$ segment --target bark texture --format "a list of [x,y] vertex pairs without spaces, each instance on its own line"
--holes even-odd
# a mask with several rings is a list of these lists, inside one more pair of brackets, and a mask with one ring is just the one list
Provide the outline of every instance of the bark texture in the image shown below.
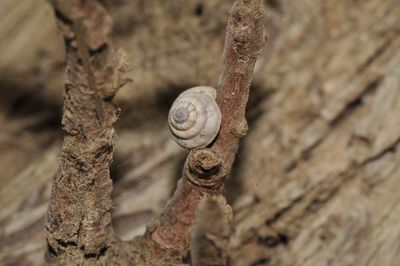
[[[399,32],[400,5],[397,0],[381,1],[314,0],[310,1],[268,0],[266,25],[269,41],[256,66],[247,113],[249,133],[240,146],[238,156],[228,183],[226,194],[235,214],[233,224],[235,229],[229,244],[229,264],[235,265],[397,265],[399,260],[398,249],[400,207],[399,132],[398,128],[400,48]],[[173,192],[186,155],[170,138],[166,120],[168,109],[177,94],[192,85],[205,84],[216,85],[220,71],[219,59],[223,49],[223,34],[231,1],[116,1],[109,4],[115,21],[115,43],[130,53],[135,75],[134,84],[121,90],[115,99],[125,110],[116,126],[120,136],[115,148],[116,156],[111,173],[114,183],[112,216],[116,235],[126,240],[143,233],[146,225],[163,208]],[[0,192],[0,265],[43,265],[46,246],[43,224],[51,188],[51,180],[60,159],[61,137],[57,128],[60,121],[63,59],[61,38],[53,26],[51,9],[45,1],[19,1],[5,0],[0,2],[0,47],[0,150],[1,187]],[[128,106],[136,106],[140,113]]]
[[[245,117],[245,111],[255,63],[263,48],[266,38],[264,30],[264,9],[261,0],[240,0],[235,2],[231,10],[227,26],[223,59],[223,69],[217,93],[217,102],[221,111],[222,121],[219,133],[211,147],[191,150],[184,166],[182,177],[172,199],[160,215],[149,225],[141,243],[145,246],[149,246],[151,251],[145,259],[146,263],[150,265],[166,264],[164,256],[159,254],[167,253],[181,261],[187,256],[190,248],[190,238],[197,211],[202,200],[213,195],[225,202],[223,194],[225,181],[230,174],[239,145],[239,139],[247,134],[247,123]],[[231,212],[230,206],[224,203],[223,210],[227,213]],[[143,253],[139,249],[138,254]]]
[[[127,67],[122,59],[116,60],[110,39],[112,20],[103,3],[96,1],[60,1],[52,1],[56,17],[63,34],[66,47],[66,58],[65,95],[62,125],[66,135],[63,141],[61,164],[54,178],[47,219],[48,262],[56,265],[73,264],[126,264],[118,257],[128,257],[126,250],[115,240],[111,225],[112,187],[109,170],[111,163],[116,135],[112,125],[117,119],[119,111],[111,102],[117,90],[127,82],[124,76]],[[201,199],[214,194],[220,194],[223,189],[225,179],[230,174],[239,143],[239,139],[247,133],[247,124],[244,115],[255,63],[262,50],[266,37],[264,30],[264,12],[261,0],[240,0],[235,2],[228,21],[225,44],[224,65],[217,99],[223,118],[220,131],[215,143],[211,148],[192,151],[189,155],[182,180],[172,200],[158,218],[153,221],[142,239],[132,241],[134,258],[131,262],[137,265],[175,265],[183,263],[190,248],[190,239],[196,213]],[[224,208],[230,210],[226,202]]]
[[91,264],[105,257],[107,262],[110,253],[125,253],[124,249],[111,251],[112,242],[115,241],[111,224],[112,192],[112,181],[110,177],[110,169],[116,136],[113,126],[118,117],[119,111],[111,102],[116,92],[126,81],[124,77],[126,70],[126,66],[122,58],[117,58],[111,43],[112,20],[104,4],[99,1],[56,1],[52,3],[59,26],[63,34],[66,47],[66,66],[64,97],[64,108],[62,120],[62,126],[65,134],[62,148],[60,165],[54,177],[46,223],[48,248],[47,259],[50,264],[64,265],[73,264],[78,265]]

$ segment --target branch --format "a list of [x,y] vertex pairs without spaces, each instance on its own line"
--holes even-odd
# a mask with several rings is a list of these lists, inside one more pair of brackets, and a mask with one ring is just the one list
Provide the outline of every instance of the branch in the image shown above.
[[[231,172],[233,162],[239,146],[239,141],[247,132],[247,123],[245,119],[245,110],[249,94],[249,90],[252,78],[252,74],[257,57],[261,52],[266,40],[266,35],[264,29],[264,11],[261,0],[237,0],[230,12],[230,16],[227,27],[223,60],[223,70],[220,81],[217,98],[217,102],[221,110],[222,120],[220,131],[216,140],[210,147],[191,151],[186,161],[181,179],[173,197],[161,215],[155,219],[148,228],[141,244],[149,247],[153,250],[145,259],[148,264],[157,264],[159,255],[151,254],[167,254],[171,257],[185,257],[190,247],[190,236],[197,209],[202,199],[212,196],[221,199],[225,181]],[[225,204],[224,208],[227,212],[231,208]]]
[[199,207],[197,220],[192,232],[191,254],[192,266],[223,266],[227,265],[227,249],[229,238],[231,231],[230,223],[228,218],[231,214],[226,215],[224,208],[225,202],[219,203],[217,199],[210,198],[203,201]]
[[85,1],[71,0],[51,0],[59,26],[63,34],[66,47],[66,65],[64,96],[64,107],[62,124],[65,135],[62,149],[61,162],[53,181],[53,187],[47,215],[47,233],[48,249],[47,258],[50,263],[61,263],[59,258],[68,258],[63,262],[78,264],[86,258],[97,258],[105,253],[114,239],[110,211],[112,207],[111,193],[112,189],[112,181],[110,177],[109,168],[112,158],[116,135],[112,125],[118,119],[119,109],[110,102],[118,89],[128,81],[125,77],[126,67],[122,53],[117,56],[112,47],[111,38],[112,20],[102,1],[90,0]]

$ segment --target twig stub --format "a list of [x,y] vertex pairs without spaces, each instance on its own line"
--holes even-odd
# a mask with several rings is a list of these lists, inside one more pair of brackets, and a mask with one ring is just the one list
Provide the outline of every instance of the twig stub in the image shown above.
[[192,151],[189,155],[187,160],[188,164],[188,171],[187,176],[190,181],[196,185],[207,188],[211,188],[220,186],[222,182],[219,179],[218,173],[220,172],[221,162],[216,153],[209,149],[202,148]]

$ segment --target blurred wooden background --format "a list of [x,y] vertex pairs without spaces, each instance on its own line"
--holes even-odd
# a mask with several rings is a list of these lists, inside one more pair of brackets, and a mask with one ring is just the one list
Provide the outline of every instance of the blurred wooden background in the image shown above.
[[[226,193],[235,213],[235,231],[231,239],[231,265],[400,265],[400,153],[398,149],[400,140],[400,2],[396,0],[266,0],[267,17],[266,26],[270,39],[256,67],[248,109],[249,133],[243,142]],[[216,85],[218,81],[227,13],[233,2],[226,0],[117,0],[108,2],[115,21],[114,34],[115,47],[126,49],[133,67],[132,76],[134,83],[119,92],[115,102],[122,107],[121,119],[116,124],[119,137],[111,172],[114,182],[114,227],[119,237],[126,240],[144,232],[145,224],[162,209],[175,187],[186,152],[175,144],[169,134],[166,117],[171,103],[182,90],[194,85]],[[40,265],[44,263],[45,240],[43,226],[53,174],[57,167],[62,138],[60,127],[62,107],[62,87],[64,47],[56,27],[51,8],[45,0],[1,0],[0,5],[0,265]]]

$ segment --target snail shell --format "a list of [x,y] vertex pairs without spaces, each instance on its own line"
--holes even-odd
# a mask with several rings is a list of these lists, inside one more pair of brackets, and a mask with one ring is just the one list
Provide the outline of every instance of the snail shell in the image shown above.
[[216,91],[213,87],[203,86],[197,86],[189,89],[180,94],[171,107],[168,118],[170,129],[175,140],[178,144],[185,148],[190,149],[206,147],[208,145],[213,141],[219,132],[221,121],[221,113],[215,100],[216,96]]

